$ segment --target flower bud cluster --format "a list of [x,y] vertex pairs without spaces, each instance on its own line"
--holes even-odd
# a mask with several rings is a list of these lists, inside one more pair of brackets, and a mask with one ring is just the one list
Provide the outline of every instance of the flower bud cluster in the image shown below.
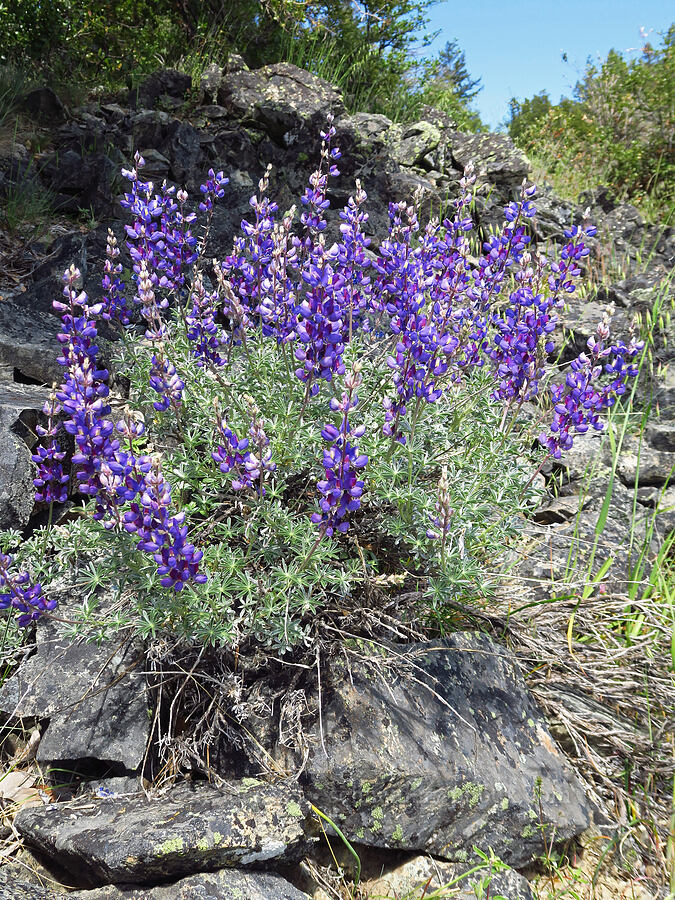
[[438,485],[438,494],[435,506],[435,515],[429,517],[433,527],[427,530],[427,537],[433,540],[441,539],[444,543],[449,533],[454,513],[451,503],[447,466],[444,465]]
[[102,278],[103,298],[103,306],[100,317],[108,321],[112,320],[117,321],[123,326],[129,325],[130,317],[126,301],[125,285],[121,277],[123,266],[117,261],[120,253],[116,238],[112,230],[108,229],[106,249],[106,259],[104,263],[104,273]]

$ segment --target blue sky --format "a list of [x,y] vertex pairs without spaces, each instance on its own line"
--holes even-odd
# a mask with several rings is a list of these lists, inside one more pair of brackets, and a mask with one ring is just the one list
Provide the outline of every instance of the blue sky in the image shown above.
[[474,102],[484,121],[494,128],[505,118],[510,97],[526,98],[546,88],[555,103],[563,95],[570,96],[574,85],[584,70],[587,58],[604,58],[611,48],[622,51],[642,46],[640,27],[646,28],[654,45],[660,41],[657,32],[666,30],[675,19],[675,3],[664,0],[444,0],[430,10],[430,30],[441,30],[430,51],[441,49],[447,41],[456,38],[465,53],[468,71],[474,77],[482,77],[483,89]]

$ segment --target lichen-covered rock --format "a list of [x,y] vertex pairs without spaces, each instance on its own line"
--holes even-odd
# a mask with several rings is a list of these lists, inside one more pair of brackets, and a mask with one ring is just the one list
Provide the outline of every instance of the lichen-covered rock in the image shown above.
[[420,118],[425,121],[430,123],[435,126],[443,133],[457,130],[457,124],[449,113],[427,104],[423,104],[420,108]]
[[26,842],[79,876],[88,878],[92,884],[119,883],[152,884],[165,879],[228,867],[258,868],[271,861],[290,860],[306,846],[305,823],[310,808],[296,784],[267,784],[251,780],[231,784],[222,791],[209,784],[180,786],[169,796],[151,800],[140,798],[105,800],[90,804],[56,804],[47,809],[23,809],[16,817],[15,826]]
[[223,68],[213,61],[206,67],[201,76],[200,81],[200,99],[202,104],[212,104],[216,103],[219,88],[223,73]]
[[476,173],[497,186],[514,188],[519,186],[523,178],[527,177],[531,167],[529,161],[523,152],[514,145],[512,139],[506,135],[486,133],[472,134],[454,132],[446,135],[451,147],[452,155],[457,167],[462,171],[471,161],[474,165]]
[[253,71],[239,71],[223,75],[217,94],[218,103],[228,109],[233,116],[262,126],[277,143],[290,144],[296,140],[299,132],[314,131],[325,125],[328,112],[338,116],[345,112],[340,92],[327,82],[289,63],[278,63]]
[[405,128],[402,134],[400,142],[393,150],[394,159],[403,166],[407,167],[420,166],[423,162],[424,158],[438,147],[441,139],[441,131],[434,125],[425,121],[419,121]]
[[474,871],[472,875],[464,874],[461,867],[426,856],[416,856],[362,885],[368,896],[377,898],[418,897],[423,889],[432,896],[437,890],[440,896],[446,894],[454,900],[472,900],[481,895],[473,886],[481,885],[484,889],[482,896],[488,896],[501,897],[505,900],[532,900],[532,893],[525,878],[513,870],[509,869],[494,873],[487,869]]
[[19,668],[0,688],[0,709],[8,715],[49,719],[49,724],[38,747],[37,759],[44,764],[73,763],[96,760],[110,764],[113,769],[134,771],[143,760],[149,731],[149,719],[145,695],[143,647],[138,641],[104,642],[101,646],[64,636],[56,620],[42,620],[37,627],[37,652],[23,661]]
[[544,840],[564,841],[581,832],[588,824],[589,812],[581,785],[552,740],[543,717],[528,694],[513,656],[484,635],[462,632],[440,641],[399,647],[387,659],[377,656],[366,662],[351,657],[349,666],[340,658],[331,661],[322,676],[322,734],[313,732],[313,749],[304,771],[306,793],[313,803],[337,823],[348,840],[373,846],[426,851],[460,863],[472,857],[473,847],[492,848],[497,856],[514,867],[528,863],[544,850]]
[[[108,885],[98,888],[68,892],[68,896],[74,900],[309,900],[307,895],[276,874],[223,869],[215,872],[193,875],[172,883],[155,887],[142,887],[135,885],[116,886]],[[66,891],[57,891],[43,885],[54,883],[43,879],[42,884],[34,884],[24,881],[12,870],[11,874],[0,870],[0,900],[60,900]]]
[[69,895],[76,900],[311,900],[306,894],[298,890],[278,874],[223,869],[217,872],[200,874],[188,877],[168,885],[147,888],[107,886],[93,890],[77,892]]
[[245,71],[224,75],[221,79],[217,93],[217,103],[227,109],[232,116],[245,120],[254,118],[256,101],[263,95],[265,87],[265,78],[257,71]]

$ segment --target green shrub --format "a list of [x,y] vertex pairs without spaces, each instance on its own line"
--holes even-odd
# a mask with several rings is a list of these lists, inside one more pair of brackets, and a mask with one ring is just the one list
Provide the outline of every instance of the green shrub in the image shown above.
[[547,168],[564,180],[569,172],[570,182],[576,189],[581,174],[588,188],[603,182],[613,188],[618,199],[627,199],[643,207],[654,216],[667,220],[672,218],[675,201],[675,26],[671,26],[656,48],[647,43],[638,59],[628,60],[613,50],[601,64],[588,66],[583,78],[576,86],[574,99],[564,99],[552,106],[545,91],[522,103],[512,99],[508,131],[517,143],[544,162]]

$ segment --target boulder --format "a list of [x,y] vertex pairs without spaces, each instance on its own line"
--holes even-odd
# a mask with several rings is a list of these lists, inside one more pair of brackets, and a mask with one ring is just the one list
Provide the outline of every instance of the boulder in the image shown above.
[[33,482],[34,468],[31,459],[31,452],[37,438],[35,430],[46,398],[46,390],[38,386],[0,382],[0,530],[10,528],[21,529],[27,525],[35,507]]
[[529,161],[523,152],[515,146],[512,140],[507,135],[490,133],[470,134],[458,132],[452,132],[446,135],[451,147],[452,157],[457,168],[463,171],[470,162],[474,163],[476,174],[499,187],[513,189],[518,188],[524,178],[528,176],[531,167]]
[[289,63],[279,63],[253,71],[239,71],[222,75],[216,101],[237,118],[255,123],[264,128],[273,140],[282,145],[289,145],[297,140],[299,133],[314,132],[325,126],[328,112],[338,116],[345,112],[340,92],[327,82]]
[[179,122],[175,119],[158,149],[171,161],[170,177],[181,186],[186,186],[192,192],[196,191],[206,175],[202,149],[199,132],[187,122]]
[[[37,760],[47,765],[101,763],[120,773],[137,769],[143,760],[149,734],[150,720],[145,695],[144,657],[142,644],[136,640],[105,641],[99,645],[76,640],[64,633],[64,626],[55,619],[42,619],[36,629],[37,649],[0,688],[0,709],[7,715],[48,719],[49,723],[38,747]],[[55,613],[67,619],[67,602],[62,602]]]
[[[99,888],[69,892],[67,896],[75,900],[198,900],[287,900],[309,900],[308,896],[297,889],[279,875],[228,869],[186,877],[171,884],[155,887],[142,887],[135,885],[117,886],[109,885]],[[32,884],[21,880],[21,875],[6,874],[0,869],[0,900],[58,900],[63,897],[63,892],[58,892],[40,884]]]
[[61,100],[52,88],[45,86],[33,89],[23,96],[19,103],[20,108],[27,113],[40,124],[53,126],[64,122],[66,118],[66,110]]
[[85,805],[80,802],[55,804],[48,809],[33,808],[20,810],[15,819],[15,827],[28,844],[59,863],[79,878],[87,878],[91,884],[126,883],[151,884],[173,878],[226,867],[256,868],[266,863],[291,860],[307,846],[304,829],[309,807],[296,783],[269,784],[249,779],[229,785],[222,791],[207,783],[180,786],[167,796],[149,800],[144,797],[93,802]]
[[[57,336],[61,329],[57,319],[13,302],[1,302],[0,307],[0,365],[9,367],[23,379],[27,379],[50,386],[54,383],[61,383],[63,370],[56,361],[59,351]],[[54,297],[59,287],[55,285]]]
[[440,130],[442,134],[446,132],[457,131],[457,124],[449,113],[427,104],[423,104],[420,109],[420,118],[425,121],[435,126]]
[[216,872],[199,874],[182,879],[172,884],[144,889],[137,886],[118,887],[110,885],[95,890],[78,892],[69,895],[77,900],[203,900],[266,900],[311,900],[308,896],[277,874],[226,869],[222,869]]
[[441,131],[434,125],[425,121],[419,121],[405,128],[401,137],[400,143],[394,148],[393,157],[399,164],[406,167],[421,166],[426,156],[437,148],[441,140]]
[[[348,664],[343,656],[329,659],[322,674],[322,718],[309,737],[312,750],[303,772],[306,796],[335,822],[348,840],[377,847],[429,852],[452,862],[464,863],[472,858],[474,846],[486,851],[490,847],[500,859],[512,866],[526,865],[543,852],[545,842],[567,840],[583,831],[589,821],[589,809],[580,783],[551,739],[545,721],[528,694],[513,656],[483,634],[459,633],[442,640],[399,647],[372,657],[350,654]],[[290,765],[285,750],[278,748],[283,764]]]
[[[428,856],[415,856],[366,883],[367,896],[377,898],[422,897],[427,893],[433,897],[438,890],[440,896],[446,896],[455,900],[475,900],[479,896],[488,896],[487,889],[489,885],[489,896],[501,897],[505,900],[532,900],[533,895],[525,878],[511,869],[496,872],[475,870],[472,875],[463,874],[460,866],[433,859]],[[483,895],[473,888],[479,885],[484,888]]]
[[244,71],[225,75],[221,80],[218,88],[216,100],[218,104],[227,109],[230,114],[238,119],[249,120],[254,119],[256,101],[263,95],[265,87],[265,80],[259,71]]
[[130,91],[127,100],[127,105],[134,109],[152,109],[160,99],[165,98],[172,100],[182,101],[186,99],[187,94],[193,84],[190,76],[174,69],[160,69],[148,76],[134,89]]
[[673,476],[675,472],[675,453],[653,449],[647,442],[640,443],[634,438],[624,439],[621,455],[617,465],[617,472],[622,482],[629,488],[637,487],[662,487],[673,482]]
[[114,201],[112,186],[118,172],[117,164],[103,153],[85,153],[70,149],[56,151],[48,157],[40,171],[40,179],[54,194],[54,204],[59,212],[77,213],[83,210],[98,214],[111,212]]
[[200,102],[205,105],[216,103],[219,88],[223,73],[223,68],[216,63],[211,63],[203,70],[200,80]]

